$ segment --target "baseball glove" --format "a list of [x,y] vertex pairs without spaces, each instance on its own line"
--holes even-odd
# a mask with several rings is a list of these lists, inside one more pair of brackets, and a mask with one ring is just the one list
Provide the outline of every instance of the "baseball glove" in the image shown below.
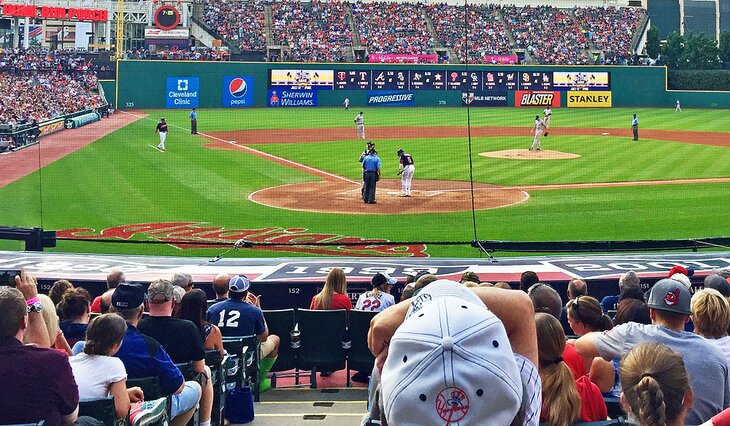
[[397,176],[400,176],[403,172],[403,170],[399,170],[397,173]]

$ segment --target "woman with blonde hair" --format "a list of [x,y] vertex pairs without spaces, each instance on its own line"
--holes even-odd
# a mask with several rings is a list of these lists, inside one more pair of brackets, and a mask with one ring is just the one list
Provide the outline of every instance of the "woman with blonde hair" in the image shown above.
[[347,294],[347,283],[344,271],[340,268],[333,268],[329,273],[323,288],[318,294],[313,297],[310,305],[310,309],[315,310],[326,310],[345,309],[349,312],[352,308],[352,303]]
[[688,411],[693,405],[694,397],[690,384],[688,374],[681,355],[665,346],[657,343],[644,343],[633,348],[620,363],[620,373],[622,390],[621,397],[621,405],[628,415],[631,423],[643,426],[676,426],[685,425],[684,421]]
[[538,347],[538,370],[542,383],[542,392],[543,396],[540,422],[546,422],[548,426],[567,426],[578,421],[598,421],[607,419],[607,409],[600,391],[585,375],[575,379],[562,357],[566,342],[566,338],[559,320],[548,313],[536,313],[535,317]]
[[[50,348],[55,349],[66,353],[70,356],[73,353],[60,328],[60,322],[56,310],[55,305],[48,295],[42,294],[38,294],[38,298],[43,308],[42,315],[49,337],[51,344]],[[26,338],[28,337],[28,333],[26,333]]]
[[730,336],[728,336],[728,327],[730,327],[730,304],[726,298],[717,290],[710,288],[706,288],[696,292],[691,299],[691,318],[694,325],[694,333],[712,340],[722,351],[730,364]]
[[[603,313],[600,303],[597,299],[589,296],[578,296],[567,303],[566,307],[568,323],[575,335],[582,336],[591,332],[600,332],[609,330],[613,328],[613,323],[610,317]],[[615,393],[608,396],[618,396],[620,391],[618,387],[618,363],[613,363],[598,357],[582,357],[589,378],[598,386],[602,393],[611,393],[612,389]],[[569,340],[568,344],[574,345],[574,340]]]

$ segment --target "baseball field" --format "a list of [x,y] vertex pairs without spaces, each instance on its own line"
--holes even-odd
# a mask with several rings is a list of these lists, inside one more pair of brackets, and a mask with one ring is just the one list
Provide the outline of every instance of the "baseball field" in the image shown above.
[[[198,135],[190,135],[187,110],[118,111],[111,119],[46,137],[38,146],[0,157],[4,177],[0,182],[3,225],[34,226],[57,230],[60,237],[82,238],[86,241],[60,241],[55,251],[213,256],[222,250],[209,244],[246,239],[256,243],[297,243],[301,245],[260,246],[234,251],[230,256],[407,256],[476,257],[479,253],[467,245],[439,245],[481,239],[523,241],[616,240],[719,237],[730,235],[730,209],[726,206],[730,187],[730,141],[726,110],[622,109],[554,109],[548,137],[542,137],[542,151],[527,151],[532,142],[531,127],[538,109],[490,108],[446,108],[321,108],[313,109],[204,109],[198,111]],[[361,165],[357,160],[366,143],[357,140],[353,118],[361,109],[364,113],[367,139],[374,141],[382,161],[382,179],[378,185],[375,205],[364,204],[360,198]],[[399,197],[398,147],[413,155],[416,167],[411,198]],[[165,152],[158,151],[154,127],[162,115],[170,125]],[[630,127],[633,112],[639,117],[639,141],[632,141]],[[115,244],[99,240],[163,241],[169,244]],[[337,242],[357,242],[365,240],[372,244],[357,246],[337,246]],[[1,242],[0,249],[22,249],[17,242]],[[333,243],[327,247],[305,245],[314,242]],[[103,136],[113,122],[119,128]]]

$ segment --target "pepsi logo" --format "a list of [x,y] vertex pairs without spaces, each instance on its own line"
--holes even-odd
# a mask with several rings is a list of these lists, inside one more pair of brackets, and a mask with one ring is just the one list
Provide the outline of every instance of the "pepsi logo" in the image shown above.
[[233,97],[238,98],[242,97],[246,94],[247,90],[247,84],[243,78],[233,78],[229,84],[229,92]]

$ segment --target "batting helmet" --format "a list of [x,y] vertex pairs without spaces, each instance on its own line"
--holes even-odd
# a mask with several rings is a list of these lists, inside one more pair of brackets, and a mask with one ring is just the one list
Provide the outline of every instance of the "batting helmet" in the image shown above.
[[403,153],[405,151],[401,148],[400,147],[397,151],[397,155],[399,155]]

